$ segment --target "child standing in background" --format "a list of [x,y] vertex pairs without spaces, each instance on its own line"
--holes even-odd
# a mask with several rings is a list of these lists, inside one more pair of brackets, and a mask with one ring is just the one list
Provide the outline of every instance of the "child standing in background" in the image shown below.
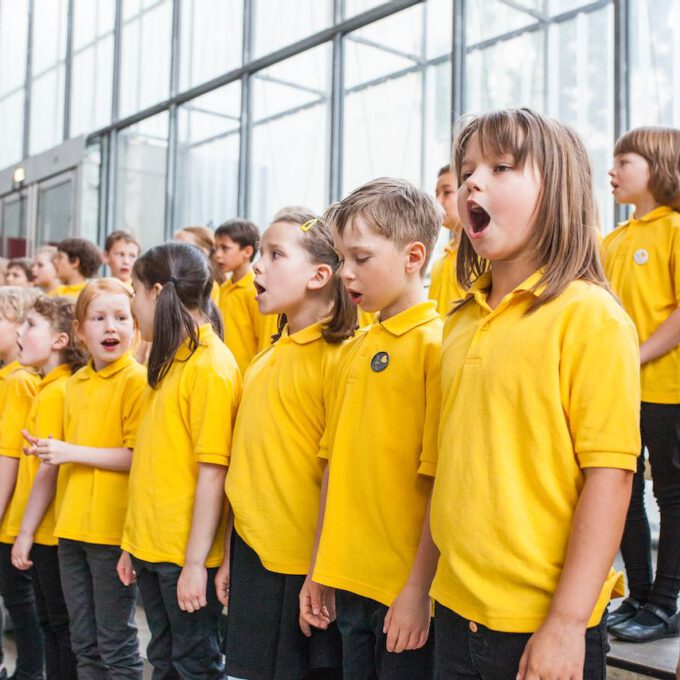
[[299,213],[295,221],[285,221],[282,216],[264,232],[261,256],[255,265],[255,284],[261,311],[281,318],[279,336],[274,345],[258,355],[246,373],[243,398],[237,416],[226,489],[234,515],[233,550],[225,549],[225,560],[216,577],[218,596],[229,609],[226,648],[226,667],[229,675],[252,680],[275,680],[281,678],[341,678],[341,649],[338,629],[300,632],[297,596],[309,570],[314,543],[324,462],[317,456],[326,421],[326,408],[335,385],[333,379],[342,344],[354,331],[357,313],[339,277],[340,264],[329,227],[312,215]]
[[[38,373],[22,366],[18,361],[17,332],[36,300],[37,291],[29,288],[6,287],[0,289],[0,592],[13,621],[17,655],[15,677],[24,680],[42,680],[44,664],[44,646],[30,573],[16,569],[11,563],[11,553],[13,538],[7,531],[12,500],[16,483],[23,440],[21,434],[40,380]],[[6,672],[3,666],[0,676]],[[0,649],[0,663],[3,658]],[[0,607],[0,624],[2,615]]]
[[431,592],[435,599],[436,658],[439,678],[467,677],[494,680],[534,680],[538,678],[605,678],[607,645],[605,610],[613,590],[622,582],[611,568],[621,535],[640,443],[637,428],[639,385],[637,338],[632,324],[609,290],[598,258],[590,163],[582,141],[567,127],[528,109],[500,111],[464,119],[454,146],[454,160],[459,182],[458,205],[463,225],[459,256],[459,282],[470,287],[463,302],[447,317],[441,354],[442,392],[439,457],[431,505],[431,533],[441,554]]
[[216,306],[219,306],[221,275],[216,263],[215,258],[216,251],[214,234],[210,228],[203,226],[189,226],[181,229],[176,232],[173,238],[174,241],[189,243],[196,246],[204,253],[208,260],[213,277],[213,281],[211,289],[211,299]]
[[131,280],[132,268],[141,251],[141,247],[139,241],[130,233],[123,231],[115,231],[107,236],[103,253],[103,263],[109,267],[112,277],[121,280],[127,287],[131,287]]
[[614,291],[633,320],[639,333],[642,393],[640,426],[643,446],[648,450],[655,496],[659,505],[661,521],[656,576],[652,572],[650,529],[644,503],[644,455],[639,457],[621,548],[631,594],[610,617],[609,630],[621,639],[632,642],[642,642],[678,634],[677,600],[680,582],[680,130],[667,128],[639,128],[628,132],[619,139],[614,150],[614,165],[609,174],[616,203],[633,205],[635,210],[630,220],[621,225],[604,240],[605,269]]
[[63,418],[65,389],[68,378],[87,362],[84,353],[77,347],[74,336],[74,302],[67,298],[40,297],[18,331],[19,359],[22,365],[36,369],[43,376],[27,419],[24,434],[29,446],[23,448],[24,455],[20,456],[17,482],[9,518],[8,533],[16,538],[12,549],[12,563],[16,569],[32,571],[37,608],[45,641],[45,664],[47,680],[70,680],[77,677],[76,658],[71,648],[68,614],[60,581],[57,540],[54,536],[55,518],[55,497],[59,467],[43,463],[32,454],[39,437],[63,439]]
[[219,315],[210,298],[213,276],[207,260],[197,248],[181,243],[169,243],[152,248],[136,261],[133,271],[134,311],[143,339],[152,342],[148,365],[147,405],[136,443],[129,483],[129,500],[122,542],[124,553],[118,565],[122,583],[130,583],[136,576],[152,636],[147,655],[157,677],[197,680],[222,679],[224,670],[218,637],[218,623],[222,608],[215,590],[215,573],[223,559],[226,522],[224,483],[235,415],[241,396],[241,379],[235,359],[213,328],[220,330]]
[[60,283],[56,273],[54,261],[57,251],[55,246],[48,245],[40,247],[36,250],[32,267],[33,281],[34,285],[40,288],[45,295],[52,295]]
[[445,212],[443,227],[450,231],[450,239],[443,256],[433,264],[431,272],[431,279],[428,297],[437,302],[437,311],[444,320],[453,307],[454,302],[464,297],[464,290],[458,282],[456,272],[456,263],[461,230],[461,224],[456,204],[458,186],[449,164],[439,170],[435,193],[435,197]]
[[41,438],[33,443],[33,451],[44,463],[62,467],[59,472],[63,495],[59,503],[54,535],[59,539],[58,552],[62,586],[70,620],[71,645],[78,659],[78,675],[85,678],[105,676],[141,680],[143,668],[134,621],[135,587],[121,584],[116,572],[128,495],[128,472],[143,407],[142,395],[145,389],[145,370],[129,353],[134,327],[131,309],[131,292],[117,279],[108,278],[91,281],[79,295],[75,310],[77,336],[90,353],[91,361],[68,380],[64,402],[64,439]]
[[98,247],[86,239],[76,238],[62,240],[57,246],[57,252],[54,258],[54,264],[57,275],[63,284],[50,293],[54,296],[64,296],[76,298],[90,279],[96,275],[102,263],[101,253]]
[[263,315],[258,308],[252,263],[256,257],[260,240],[259,231],[254,223],[241,219],[234,219],[226,222],[218,227],[215,232],[216,252],[215,258],[217,266],[224,277],[229,276],[220,287],[220,300],[219,307],[223,318],[225,343],[234,355],[242,375],[256,353],[270,345],[272,336],[276,331],[277,315]]
[[344,348],[335,377],[336,392],[332,400],[319,455],[329,460],[321,493],[319,527],[320,534],[308,576],[300,594],[301,626],[327,627],[332,617],[333,588],[343,646],[343,670],[345,678],[428,679],[433,676],[433,643],[430,635],[431,603],[428,592],[437,557],[425,518],[437,457],[437,428],[440,403],[439,354],[442,326],[434,301],[427,301],[422,279],[441,226],[441,210],[433,199],[402,179],[380,178],[361,187],[327,210],[324,220],[333,228],[335,245],[343,260],[342,279],[352,299],[370,313],[379,312],[379,322],[359,332]]
[[27,258],[16,258],[9,261],[7,265],[7,269],[5,275],[5,285],[21,287],[32,287],[34,284],[32,268],[32,263]]

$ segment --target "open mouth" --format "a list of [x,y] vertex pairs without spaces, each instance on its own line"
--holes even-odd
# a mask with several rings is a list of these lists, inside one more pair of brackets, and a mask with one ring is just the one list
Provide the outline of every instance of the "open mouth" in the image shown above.
[[120,345],[120,341],[116,339],[107,339],[103,341],[102,341],[101,345],[106,349],[110,350],[115,348]]
[[254,283],[257,293],[258,296],[266,292],[266,290],[262,285],[257,282],[254,282]]
[[348,290],[348,292],[352,300],[356,305],[360,304],[363,298],[363,294],[360,293],[352,290]]
[[475,203],[468,203],[468,212],[469,222],[472,228],[472,232],[475,234],[482,232],[488,225],[490,221],[490,216],[482,207]]

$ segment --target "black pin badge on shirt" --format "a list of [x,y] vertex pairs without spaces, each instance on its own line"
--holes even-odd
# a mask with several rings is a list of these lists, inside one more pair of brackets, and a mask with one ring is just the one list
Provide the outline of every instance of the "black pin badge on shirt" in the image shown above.
[[381,372],[386,369],[389,364],[390,358],[387,352],[382,351],[377,353],[372,357],[371,362],[371,369],[375,372]]

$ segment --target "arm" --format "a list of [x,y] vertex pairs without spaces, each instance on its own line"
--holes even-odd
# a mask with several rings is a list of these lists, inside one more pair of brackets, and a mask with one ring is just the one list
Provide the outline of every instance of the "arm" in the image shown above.
[[385,620],[383,631],[387,636],[386,651],[399,653],[405,650],[418,649],[426,643],[429,632],[431,613],[431,605],[429,590],[436,571],[439,553],[433,541],[430,530],[430,508],[431,500],[428,501],[416,557],[407,582],[388,610]]
[[183,611],[193,612],[207,605],[206,595],[207,573],[205,563],[217,530],[225,499],[224,486],[227,467],[208,463],[198,463],[198,479],[195,495],[191,528],[185,556],[185,562],[177,584],[178,604]]
[[106,448],[99,448],[75,445],[52,438],[38,439],[35,445],[30,447],[26,453],[30,455],[37,455],[42,462],[52,465],[60,465],[68,463],[76,463],[106,470],[126,472],[130,470],[132,455],[132,450],[126,447]]
[[582,677],[585,651],[585,632],[595,604],[619,546],[631,493],[632,471],[604,468],[586,468],[585,483],[576,508],[564,565],[558,586],[545,621],[527,644],[519,666],[518,680],[537,680],[541,678],[563,678]]
[[323,526],[327,496],[329,472],[329,465],[327,464],[323,474],[320,492],[320,504],[315,535],[313,551],[309,571],[299,595],[299,605],[300,609],[299,624],[303,634],[307,637],[311,636],[311,626],[325,630],[335,617],[334,591],[311,580],[314,569]]
[[28,570],[33,564],[29,557],[35,533],[55,495],[59,468],[45,463],[41,463],[35,477],[26,508],[24,512],[19,533],[12,548],[12,562],[16,569]]
[[229,511],[227,519],[227,525],[225,534],[224,555],[222,563],[215,576],[215,585],[218,599],[224,607],[228,606],[228,602],[230,585],[230,554],[231,542],[234,520],[233,512]]
[[3,518],[8,508],[14,492],[18,472],[19,460],[6,456],[0,456],[0,520]]
[[655,331],[649,338],[640,345],[640,361],[642,365],[666,354],[680,343],[680,308],[676,308],[668,317]]

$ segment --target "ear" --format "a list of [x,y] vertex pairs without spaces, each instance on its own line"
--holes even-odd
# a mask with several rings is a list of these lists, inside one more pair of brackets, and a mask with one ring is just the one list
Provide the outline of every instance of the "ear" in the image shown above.
[[406,274],[416,274],[420,273],[425,263],[427,255],[427,251],[424,244],[422,242],[416,241],[407,245],[405,251],[407,257],[406,268]]
[[52,349],[59,351],[64,349],[68,346],[69,342],[69,337],[67,333],[61,333],[57,334],[52,344]]
[[253,246],[248,245],[241,248],[242,252],[247,260],[251,261],[254,254],[254,250]]
[[84,345],[85,341],[80,324],[77,319],[74,319],[73,324],[73,329],[74,335],[77,341]]
[[153,285],[152,290],[154,293],[154,304],[157,300],[159,295],[163,288],[164,287],[158,282]]
[[81,264],[79,256],[75,256],[72,261],[69,257],[69,261],[72,267],[80,271],[80,266]]
[[308,290],[320,290],[325,287],[332,277],[333,273],[332,268],[328,265],[324,264],[315,265],[314,273],[308,282],[307,287]]
[[102,249],[101,257],[102,255],[102,260],[103,264],[108,265],[109,265],[110,261],[109,253],[107,251],[103,250]]

